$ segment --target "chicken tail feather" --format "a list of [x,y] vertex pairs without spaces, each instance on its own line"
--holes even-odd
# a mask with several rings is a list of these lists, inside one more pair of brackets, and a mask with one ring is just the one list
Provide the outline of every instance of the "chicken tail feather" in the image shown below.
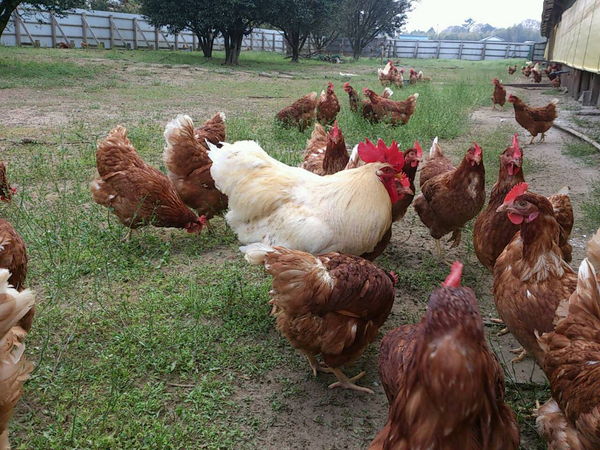
[[591,264],[595,269],[600,270],[600,228],[589,241],[587,245],[587,258]]
[[429,156],[431,158],[438,156],[443,156],[443,153],[438,143],[438,137],[436,136],[433,141],[430,149]]
[[254,243],[248,245],[239,247],[240,251],[244,253],[244,257],[246,261],[253,265],[259,265],[264,264],[265,259],[267,254],[277,251],[272,247],[262,243]]

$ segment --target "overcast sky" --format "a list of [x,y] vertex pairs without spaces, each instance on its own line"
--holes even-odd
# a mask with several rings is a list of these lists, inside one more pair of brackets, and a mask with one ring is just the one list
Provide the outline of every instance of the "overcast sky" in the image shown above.
[[526,19],[533,19],[540,20],[544,0],[419,0],[414,3],[413,11],[409,13],[407,23],[403,30],[410,31],[418,29],[427,31],[432,26],[438,31],[452,25],[461,25],[465,19],[471,17],[477,22],[488,23],[497,28],[509,26],[520,22]]

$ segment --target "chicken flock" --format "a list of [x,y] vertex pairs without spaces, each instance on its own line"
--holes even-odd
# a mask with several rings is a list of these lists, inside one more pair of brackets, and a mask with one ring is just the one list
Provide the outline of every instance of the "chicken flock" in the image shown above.
[[[333,374],[337,380],[329,386],[369,393],[374,391],[357,383],[365,372],[347,376],[342,367],[355,360],[375,341],[394,304],[397,275],[382,269],[373,262],[390,243],[393,222],[401,221],[411,204],[435,241],[436,257],[447,263],[441,239],[450,234],[451,248],[461,244],[461,230],[474,218],[473,248],[481,264],[492,273],[495,305],[503,323],[523,347],[518,360],[530,354],[549,378],[553,398],[537,409],[538,430],[552,449],[600,449],[600,402],[596,396],[600,375],[600,231],[589,240],[587,256],[576,272],[570,265],[573,210],[566,190],[546,198],[528,186],[523,173],[524,152],[515,133],[499,158],[500,169],[486,206],[484,150],[474,142],[457,165],[446,156],[436,136],[425,160],[419,141],[402,150],[397,142],[364,139],[349,150],[337,118],[341,107],[331,82],[320,94],[309,93],[275,115],[280,125],[312,130],[298,168],[281,163],[254,141],[227,142],[225,114],[218,113],[198,127],[188,115],[180,115],[165,125],[163,158],[167,175],[146,163],[137,153],[123,126],[117,126],[97,145],[96,162],[98,175],[90,185],[93,201],[108,208],[129,231],[143,226],[176,227],[195,234],[209,226],[210,219],[222,214],[242,245],[240,249],[249,264],[262,265],[273,280],[269,301],[278,331],[305,357],[314,376],[321,372]],[[463,265],[454,261],[445,280],[430,294],[427,311],[419,323],[403,325],[385,334],[379,351],[379,375],[389,403],[388,420],[370,444],[372,449],[519,449],[519,431],[515,415],[504,399],[504,372],[486,341],[475,292],[461,285]],[[25,288],[27,261],[26,244],[10,223],[0,218],[0,448],[8,448],[8,421],[32,367],[24,355],[24,343],[35,313],[33,293]],[[352,112],[371,122],[406,125],[417,111],[418,92],[401,101],[391,100],[391,87],[403,87],[403,72],[390,61],[377,75],[385,90],[381,95],[364,87],[364,100],[348,82],[343,85]],[[556,101],[542,108],[532,108],[514,95],[509,96],[517,122],[534,136],[547,132],[556,116]],[[9,202],[16,191],[9,183],[5,165],[0,162],[0,201]],[[499,79],[493,79],[493,106],[505,104],[507,94]],[[431,80],[411,68],[408,84]],[[522,69],[535,76],[539,65]]]

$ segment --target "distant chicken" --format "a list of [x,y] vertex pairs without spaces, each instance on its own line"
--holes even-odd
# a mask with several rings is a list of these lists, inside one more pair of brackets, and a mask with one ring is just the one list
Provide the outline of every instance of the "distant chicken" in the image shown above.
[[559,100],[555,99],[550,103],[543,107],[531,107],[527,105],[520,99],[514,95],[510,95],[508,101],[513,104],[516,122],[532,134],[532,138],[529,144],[533,144],[534,138],[541,133],[540,143],[545,140],[545,132],[549,130],[552,126],[554,121],[557,117],[556,106]]
[[409,83],[412,84],[416,84],[419,79],[418,77],[418,73],[415,70],[411,68],[409,72]]
[[8,430],[8,424],[15,406],[22,394],[24,382],[28,379],[33,367],[24,356],[25,346],[23,342],[27,332],[19,324],[28,314],[33,307],[35,302],[34,294],[28,290],[20,292],[9,286],[10,272],[3,268],[0,272],[0,449],[10,449]]
[[497,104],[503,107],[506,101],[506,90],[499,79],[494,77],[493,81],[494,89],[492,97],[493,107],[494,110]]
[[402,124],[406,124],[414,112],[419,94],[415,93],[411,95],[404,101],[394,101],[380,96],[370,89],[366,88],[362,91],[369,99],[371,106],[370,114],[363,108],[363,115],[366,119],[373,122],[388,121],[393,125]]
[[535,83],[540,83],[542,80],[542,74],[539,70],[539,65],[537,65],[531,70],[531,74],[533,78]]
[[6,167],[4,163],[0,160],[0,201],[5,202],[10,202],[14,193],[16,193],[16,188],[12,187],[9,182],[6,172]]
[[561,87],[561,80],[560,76],[556,76],[551,80],[551,84],[553,88],[557,89]]
[[186,115],[181,115],[167,124],[164,133],[166,144],[163,156],[163,160],[167,169],[167,174],[182,201],[189,207],[195,210],[200,216],[204,216],[209,219],[225,210],[227,206],[227,197],[215,188],[214,181],[210,174],[211,161],[208,155],[207,140],[213,144],[218,145],[226,139],[225,133],[224,114],[220,113],[205,122],[203,126],[195,129],[192,119]]
[[379,362],[380,378],[389,402],[388,421],[369,446],[371,450],[390,449],[515,450],[519,448],[519,428],[514,414],[504,399],[504,374],[500,365],[486,343],[483,325],[475,295],[472,289],[461,287],[462,263],[455,262],[445,282],[431,294],[427,311],[419,324],[402,326],[386,334],[381,343]]
[[317,97],[317,92],[312,92],[299,99],[291,105],[284,108],[277,113],[276,117],[283,125],[290,126],[297,126],[301,132],[303,131],[308,127],[312,125],[316,117]]
[[431,77],[427,76],[424,75],[423,71],[419,71],[417,74],[417,80],[420,81],[427,82],[431,81]]
[[334,85],[330,81],[326,91],[322,91],[317,103],[316,112],[317,121],[324,125],[333,123],[340,110],[340,105],[337,97],[334,91]]
[[378,71],[378,77],[382,85],[384,86],[394,85],[400,88],[403,87],[403,77],[404,69],[399,69],[395,67],[392,61],[388,60],[387,64],[383,69],[379,68]]
[[516,65],[512,66],[509,65],[508,68],[508,74],[510,75],[514,74],[517,70],[517,66]]
[[600,262],[600,232],[597,232],[588,245],[588,258],[584,259],[579,268],[576,290],[572,293],[568,301],[561,304],[557,310],[554,329],[538,337],[538,341],[543,353],[543,367],[548,377],[553,398],[539,409],[537,421],[538,429],[547,442],[549,449],[581,449],[590,450],[600,448],[600,395],[598,389],[600,382],[600,291],[598,274],[595,269]]
[[443,256],[439,239],[451,232],[452,247],[459,245],[461,238],[461,228],[478,214],[482,208],[485,201],[485,173],[483,161],[483,153],[481,147],[475,143],[468,149],[460,165],[456,169],[445,156],[437,143],[437,137],[430,151],[429,159],[425,162],[421,171],[421,194],[415,198],[413,204],[415,209],[424,225],[429,229],[431,235],[436,241],[436,249],[439,257]]
[[[411,193],[406,175],[401,172],[404,165],[404,157],[394,141],[388,148],[380,139],[377,145],[368,141],[359,143],[360,158],[368,164],[351,170],[342,170],[332,175],[320,176],[298,167],[290,167],[272,158],[254,141],[241,141],[218,148],[210,144],[209,156],[213,162],[211,173],[218,188],[229,197],[229,209],[225,219],[243,244],[261,242],[268,245],[285,247],[317,254],[334,251],[356,255],[371,252],[391,225],[392,217],[392,204],[401,199],[402,195]],[[398,183],[403,187],[402,191],[398,189]]]
[[[347,82],[343,86],[346,93],[348,93],[349,98],[349,102],[350,108],[352,112],[356,112],[365,113],[364,109],[369,108],[371,115],[372,113],[372,107],[370,104],[370,100],[361,100],[361,99],[357,91]],[[390,88],[386,87],[380,97],[386,98],[390,98],[393,94],[393,92]]]
[[497,211],[504,212],[512,223],[520,227],[520,230],[497,258],[494,268],[494,298],[497,310],[508,329],[524,348],[514,361],[521,361],[528,353],[543,367],[543,352],[536,339],[535,332],[544,333],[554,329],[553,322],[556,310],[561,301],[565,301],[575,289],[577,281],[576,274],[562,257],[562,252],[559,246],[560,225],[557,221],[552,204],[546,197],[526,191],[529,186],[525,183],[520,183],[512,188]]
[[[272,314],[276,317],[277,328],[290,342],[296,348],[305,355],[315,377],[318,371],[332,373],[339,379],[330,388],[340,387],[364,392],[373,393],[371,389],[357,385],[353,382],[365,375],[365,371],[349,379],[339,368],[357,359],[377,336],[378,331],[388,317],[394,302],[394,274],[388,274],[373,264],[359,257],[337,253],[328,253],[317,256],[280,247],[271,247],[260,243],[241,247],[247,261],[253,264],[262,264],[273,277],[273,287],[271,291]],[[315,357],[320,354],[325,364],[320,364]]]
[[318,175],[330,175],[344,169],[348,163],[349,157],[341,130],[339,128],[336,120],[333,126],[328,133],[325,130],[320,124],[316,123],[310,139],[307,143],[307,147],[304,156],[304,160],[300,167],[310,171]]
[[99,175],[91,184],[92,195],[95,202],[112,210],[122,224],[129,228],[128,237],[133,229],[150,224],[160,227],[168,227],[183,228],[190,233],[199,232],[206,223],[206,217],[198,217],[183,204],[170,180],[161,172],[145,163],[139,156],[127,137],[127,132],[124,127],[118,126],[111,131],[106,139],[99,143],[96,154],[97,166]]

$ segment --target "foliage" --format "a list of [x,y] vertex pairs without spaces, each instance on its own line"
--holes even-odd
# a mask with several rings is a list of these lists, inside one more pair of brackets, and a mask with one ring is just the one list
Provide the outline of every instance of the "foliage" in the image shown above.
[[392,34],[400,29],[405,22],[412,0],[345,0],[342,10],[342,21],[344,34],[349,38],[355,60],[359,58],[363,49],[379,35],[384,34]]
[[283,35],[291,50],[291,58],[292,62],[298,62],[300,53],[306,41],[311,33],[331,25],[329,21],[336,5],[340,6],[341,0],[272,0],[267,3],[265,12],[266,14],[265,20],[270,24],[282,31]]
[[59,14],[69,9],[77,7],[84,6],[84,0],[33,0],[25,2],[18,0],[0,0],[0,37],[5,29],[12,14],[20,4],[27,3],[27,6],[35,11],[48,11]]
[[191,31],[198,37],[199,43],[205,57],[212,57],[213,44],[217,33],[216,27],[217,17],[214,11],[213,1],[207,0],[142,0],[142,5],[141,12],[147,16],[151,24],[157,27],[166,26],[170,33],[178,33],[186,29]]
[[138,0],[91,0],[87,2],[87,7],[92,10],[109,11],[127,13],[135,14],[140,13],[141,9],[141,2]]
[[496,36],[510,42],[541,41],[543,38],[540,33],[540,22],[538,21],[529,19],[522,22],[506,28],[496,28],[489,24],[476,23],[471,19],[466,19],[462,25],[456,25],[448,27],[438,33],[433,27],[426,31],[420,30],[416,30],[403,34],[412,35],[426,35],[433,39],[460,40],[479,40],[491,36]]

